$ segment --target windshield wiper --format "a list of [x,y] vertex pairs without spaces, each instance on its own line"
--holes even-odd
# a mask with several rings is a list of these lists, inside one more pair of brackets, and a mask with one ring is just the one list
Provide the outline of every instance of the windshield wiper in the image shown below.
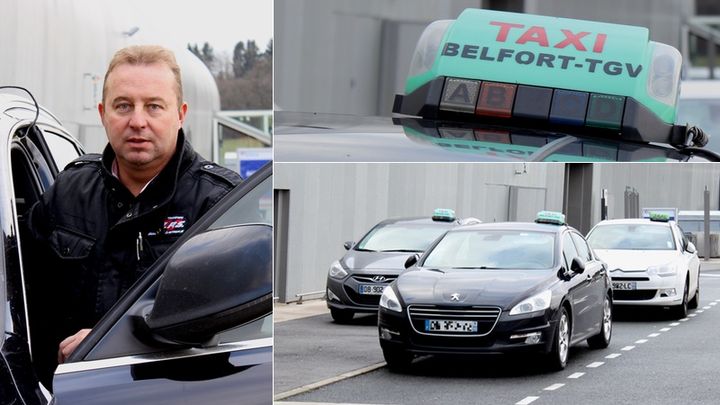
[[454,269],[503,269],[498,267],[480,266],[463,266],[461,267],[451,267]]
[[360,248],[355,248],[354,250],[358,251],[369,252],[377,252],[376,250]]
[[406,249],[389,249],[387,250],[381,250],[378,252],[400,252],[417,253],[422,252],[418,250]]
[[422,268],[423,270],[427,270],[431,271],[438,272],[445,274],[445,271],[435,268]]

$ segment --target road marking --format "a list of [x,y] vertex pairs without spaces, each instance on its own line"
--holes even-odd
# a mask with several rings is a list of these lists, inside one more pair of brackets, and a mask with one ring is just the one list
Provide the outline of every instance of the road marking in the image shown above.
[[623,351],[629,351],[635,348],[635,346],[626,346],[621,349]]
[[678,326],[681,324],[678,322],[673,322],[675,323],[671,323],[669,326],[673,327]]
[[549,391],[553,391],[558,389],[564,386],[566,384],[561,383],[557,383],[555,384],[554,384],[545,388],[544,389],[544,390]]
[[714,306],[717,305],[717,302],[713,302],[709,303],[710,306]]
[[707,277],[716,278],[720,277],[720,274],[700,274],[701,277]]
[[695,313],[700,314],[698,313],[702,313],[705,311],[703,310],[696,310]]
[[618,357],[621,356],[621,353],[615,353],[605,356],[606,359],[613,359]]
[[569,379],[577,379],[581,377],[586,373],[583,372],[576,372],[567,377]]
[[327,385],[373,371],[382,367],[386,366],[386,362],[382,362],[359,369],[341,374],[341,375],[329,378],[314,383],[308,384],[273,396],[275,401],[281,400],[286,398],[304,393]]
[[527,405],[533,402],[538,399],[540,398],[536,396],[529,396],[516,403],[516,405]]
[[698,315],[695,313],[691,313],[693,314],[689,314],[688,317],[695,317]]
[[649,340],[645,339],[642,339],[638,340],[634,343],[638,344],[642,344],[647,342]]
[[708,306],[704,306],[703,309],[706,310],[710,309],[712,307]]
[[586,366],[588,368],[595,368],[599,367],[605,363],[603,362],[594,362]]
[[720,302],[720,299],[716,299],[715,302]]
[[662,328],[658,331],[662,332],[666,332],[671,330],[671,328],[665,327],[667,328]]
[[661,334],[657,333],[652,333],[647,336],[651,338],[659,336]]

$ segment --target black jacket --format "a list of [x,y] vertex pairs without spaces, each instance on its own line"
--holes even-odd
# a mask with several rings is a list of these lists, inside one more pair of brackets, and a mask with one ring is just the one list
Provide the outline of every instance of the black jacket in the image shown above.
[[31,211],[29,223],[39,252],[44,256],[34,274],[45,287],[41,295],[52,302],[45,304],[52,306],[55,340],[64,338],[83,328],[92,328],[97,321],[160,255],[207,211],[235,186],[240,183],[240,177],[234,172],[202,159],[185,140],[180,129],[176,151],[169,163],[141,194],[135,197],[112,174],[110,169],[115,155],[109,144],[102,155],[92,154],[83,156],[68,165]]

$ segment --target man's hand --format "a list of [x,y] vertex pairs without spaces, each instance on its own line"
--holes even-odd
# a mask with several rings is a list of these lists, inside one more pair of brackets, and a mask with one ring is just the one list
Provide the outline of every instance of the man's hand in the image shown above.
[[58,364],[62,364],[73,352],[86,336],[90,333],[91,329],[81,329],[75,334],[65,339],[61,342],[59,346],[58,357]]

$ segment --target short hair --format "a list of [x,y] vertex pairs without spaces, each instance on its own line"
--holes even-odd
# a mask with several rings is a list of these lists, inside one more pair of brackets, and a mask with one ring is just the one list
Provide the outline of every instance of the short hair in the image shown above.
[[134,45],[118,50],[114,55],[110,62],[109,66],[105,75],[103,86],[102,100],[104,104],[107,91],[107,83],[109,75],[116,67],[124,64],[135,65],[147,65],[157,63],[164,63],[170,68],[175,78],[178,109],[183,105],[183,93],[180,68],[172,51],[159,45]]

